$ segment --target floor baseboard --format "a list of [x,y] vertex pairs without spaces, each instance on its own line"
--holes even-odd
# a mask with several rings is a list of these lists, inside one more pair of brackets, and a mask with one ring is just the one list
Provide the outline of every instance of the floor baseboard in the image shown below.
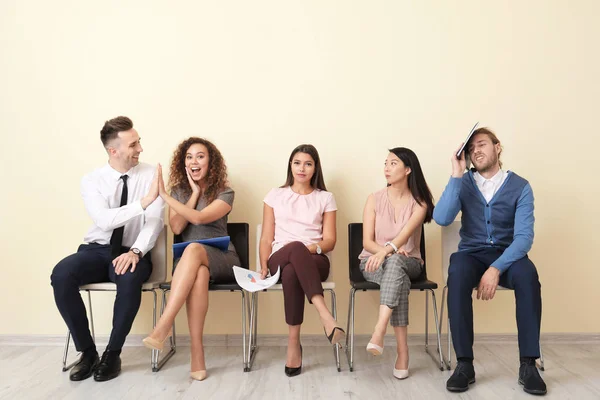
[[[65,335],[0,335],[0,345],[5,346],[65,346]],[[583,344],[587,343],[594,344],[600,344],[600,333],[546,333],[541,335],[541,342],[550,344],[571,343]],[[211,334],[204,336],[204,345],[213,347],[242,346],[242,335],[238,334]],[[517,343],[517,334],[475,334],[475,343]],[[276,335],[258,334],[258,344],[262,346],[287,346],[287,335]],[[315,335],[307,334],[302,336],[302,342],[304,346],[321,346],[325,347],[329,345],[324,335]],[[142,346],[142,340],[145,335],[139,334],[128,335],[125,346]],[[413,334],[408,337],[408,345],[420,345],[424,343],[425,334]],[[355,346],[366,346],[371,335],[355,335],[354,340]],[[188,335],[177,335],[177,346],[190,346],[190,341]],[[97,335],[97,346],[107,345],[109,335]],[[387,334],[384,342],[385,346],[395,346],[395,340],[393,335]],[[435,334],[429,334],[429,345],[435,346],[437,339]],[[444,348],[447,340],[446,334],[442,334],[441,341]]]

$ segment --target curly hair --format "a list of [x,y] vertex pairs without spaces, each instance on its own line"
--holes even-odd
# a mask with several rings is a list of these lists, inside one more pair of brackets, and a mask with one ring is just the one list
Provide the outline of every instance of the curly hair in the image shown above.
[[177,190],[185,197],[191,196],[191,188],[186,174],[185,165],[185,159],[186,153],[190,146],[194,144],[202,144],[208,149],[209,165],[208,172],[206,176],[207,185],[203,195],[209,203],[216,199],[217,195],[228,185],[227,176],[227,168],[220,152],[213,143],[205,139],[197,137],[190,137],[179,144],[174,152],[170,168],[169,185],[172,191]]

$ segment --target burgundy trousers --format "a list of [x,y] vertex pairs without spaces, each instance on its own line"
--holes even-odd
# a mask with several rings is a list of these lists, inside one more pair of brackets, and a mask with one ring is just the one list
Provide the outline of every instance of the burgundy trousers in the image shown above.
[[323,290],[321,282],[326,280],[329,274],[330,268],[329,259],[324,255],[311,254],[307,247],[303,243],[295,241],[288,244],[273,254],[269,259],[267,264],[271,274],[275,274],[279,265],[281,272],[281,282],[283,287],[285,316],[287,325],[300,325],[303,321],[305,300],[304,302],[304,295],[310,301],[314,295],[323,295]]

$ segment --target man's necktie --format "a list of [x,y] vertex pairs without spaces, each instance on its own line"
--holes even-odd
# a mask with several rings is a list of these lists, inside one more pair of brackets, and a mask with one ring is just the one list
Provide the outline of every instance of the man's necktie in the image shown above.
[[[124,231],[124,226],[114,229],[110,242],[111,246],[111,253],[113,258],[115,258],[121,254],[121,249]],[[123,180],[123,185],[120,203],[120,207],[121,207],[127,204],[128,193],[128,189],[127,184],[128,175],[123,175],[119,178]]]

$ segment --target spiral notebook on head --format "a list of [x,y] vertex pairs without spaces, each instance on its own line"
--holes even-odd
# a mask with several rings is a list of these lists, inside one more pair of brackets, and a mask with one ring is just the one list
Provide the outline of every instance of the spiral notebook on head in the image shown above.
[[198,243],[214,247],[219,249],[223,251],[227,251],[229,244],[230,240],[230,236],[225,236],[223,237],[211,238],[185,242],[173,244],[173,257],[178,259],[182,255],[185,248],[191,243]]

